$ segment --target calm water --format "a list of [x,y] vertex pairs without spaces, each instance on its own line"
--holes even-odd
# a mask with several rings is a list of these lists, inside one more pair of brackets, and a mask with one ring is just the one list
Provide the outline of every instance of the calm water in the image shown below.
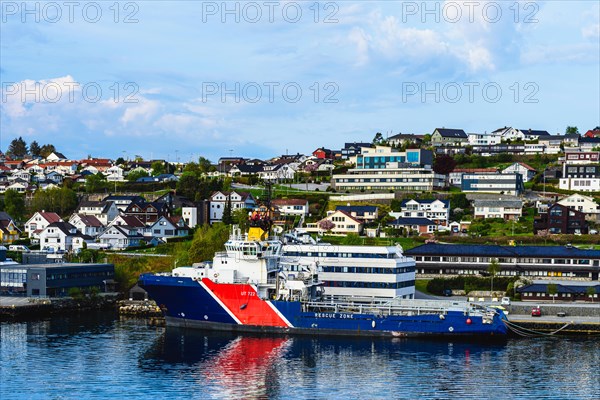
[[600,399],[600,339],[561,340],[539,339],[510,340],[506,343],[493,345],[412,340],[366,340],[257,337],[202,333],[150,327],[142,320],[118,320],[111,314],[96,314],[87,317],[55,318],[46,321],[0,324],[0,399],[89,399],[93,398],[134,399],[217,399],[262,398],[285,399],[390,399],[447,398],[508,399],[513,398]]

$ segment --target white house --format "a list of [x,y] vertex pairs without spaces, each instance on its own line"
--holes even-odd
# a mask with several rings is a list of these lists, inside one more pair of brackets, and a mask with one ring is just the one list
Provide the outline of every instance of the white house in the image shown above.
[[[308,232],[312,232],[323,233],[330,232],[334,234],[345,234],[352,233],[361,234],[364,225],[359,221],[343,211],[336,211],[316,223],[307,223],[305,230]],[[327,229],[328,224],[332,228]]]
[[104,230],[104,226],[99,219],[92,215],[76,214],[72,214],[69,220],[69,223],[76,227],[78,231],[84,234],[95,238]]
[[46,161],[48,162],[65,161],[68,159],[61,153],[55,151],[46,157]]
[[498,133],[486,133],[482,134],[478,133],[468,133],[468,142],[470,146],[493,145],[500,144],[502,140],[502,135]]
[[118,225],[119,226],[127,226],[138,229],[140,232],[144,230],[146,226],[138,217],[134,216],[123,215],[121,214],[116,217],[110,224],[110,226]]
[[75,251],[83,249],[83,243],[92,243],[93,239],[90,237],[79,232],[76,227],[66,222],[55,222],[50,224],[40,232],[40,249],[50,249],[54,251]]
[[302,199],[276,199],[270,203],[277,208],[282,216],[292,216],[301,215],[308,216],[309,212],[309,204],[308,200]]
[[587,196],[579,194],[574,194],[558,201],[557,203],[572,209],[582,212],[586,214],[586,219],[596,220],[600,220],[600,206],[596,203],[592,197]]
[[171,217],[161,216],[155,223],[151,225],[147,231],[146,230],[145,236],[148,236],[160,238],[176,237],[187,236],[189,233],[189,228],[182,217]]
[[532,167],[522,162],[516,162],[501,171],[504,174],[517,173],[521,174],[523,178],[523,182],[528,182],[534,178],[537,171]]
[[137,228],[120,225],[112,225],[105,230],[99,237],[100,243],[110,246],[111,249],[120,250],[130,247],[139,246],[143,239],[142,235]]
[[401,205],[400,212],[396,213],[390,213],[390,216],[397,218],[426,218],[432,221],[437,225],[448,226],[450,213],[450,203],[448,200],[432,199],[412,199],[408,200],[402,200]]
[[43,210],[40,212],[36,212],[25,224],[24,229],[27,234],[29,238],[34,238],[39,239],[39,233],[45,228],[52,223],[62,221],[61,217],[57,214],[53,212],[46,212]]
[[45,176],[45,180],[49,180],[58,185],[62,185],[62,184],[64,180],[64,176],[60,173],[56,171],[49,171]]
[[119,211],[117,207],[114,202],[100,201],[82,201],[79,206],[77,213],[85,215],[90,215],[94,216],[105,226],[111,222],[119,215]]
[[9,177],[8,175],[8,180],[11,181],[21,180],[27,182],[31,180],[32,175],[28,172],[24,170],[15,170]]
[[114,165],[109,168],[102,173],[106,176],[107,181],[114,182],[116,181],[120,182],[125,180],[124,176],[124,172],[123,168],[119,167],[118,165]]
[[507,220],[516,220],[522,216],[522,208],[523,204],[522,201],[514,199],[504,199],[500,198],[496,200],[474,200],[474,218],[501,218]]
[[222,191],[214,192],[210,199],[210,223],[218,222],[222,221],[224,209],[229,200],[231,204],[231,211],[233,212],[238,209],[244,208],[248,209],[252,209],[256,206],[256,202],[250,193],[239,192],[235,191],[228,192]]

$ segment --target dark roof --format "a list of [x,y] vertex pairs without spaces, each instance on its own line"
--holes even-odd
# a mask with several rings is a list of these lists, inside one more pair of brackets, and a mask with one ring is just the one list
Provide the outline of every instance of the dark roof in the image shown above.
[[343,148],[344,149],[354,148],[357,149],[361,147],[371,147],[373,146],[372,143],[366,142],[351,142],[353,143],[346,142]]
[[440,244],[425,244],[406,251],[405,255],[429,255],[452,256],[469,256],[502,257],[533,257],[546,258],[550,257],[565,258],[593,258],[600,259],[600,250],[587,250],[574,247],[558,246],[510,246],[488,245]]
[[435,225],[435,223],[429,219],[425,218],[422,218],[417,217],[413,218],[399,218],[389,223],[388,225],[399,225],[403,226],[408,225],[418,225],[420,226]]
[[355,212],[358,215],[364,215],[364,213],[368,213],[369,212],[373,213],[377,211],[378,208],[375,206],[336,206],[336,211],[343,211],[349,213]]
[[[590,286],[595,289],[595,293],[600,293],[600,284],[592,285],[579,285],[559,284],[555,284],[557,289],[557,293],[561,294],[565,293],[578,294],[585,294]],[[517,288],[517,292],[521,293],[525,292],[542,293],[547,293],[547,288],[549,284],[552,284],[552,281],[547,283],[535,283]]]
[[132,202],[144,201],[144,198],[140,196],[134,195],[129,196],[121,195],[109,195],[102,200],[105,201],[111,201],[128,200]]
[[463,138],[467,139],[469,137],[468,136],[463,129],[451,129],[441,128],[437,128],[435,129],[439,132],[442,137]]
[[78,232],[76,227],[71,224],[67,222],[54,222],[50,224],[45,228],[57,228],[60,230],[65,234],[69,236],[81,236]]
[[579,139],[579,143],[585,143],[600,144],[600,137],[582,137]]
[[241,173],[255,173],[262,172],[264,169],[262,165],[254,165],[238,164],[237,167]]
[[544,130],[540,130],[524,129],[520,129],[518,130],[522,132],[525,134],[532,136],[550,136],[550,133]]
[[94,227],[103,227],[103,225],[94,215],[77,214],[78,216],[85,226]]
[[401,202],[401,207],[404,207],[410,201],[415,201],[421,204],[428,204],[432,203],[437,200],[441,201],[443,203],[449,208],[450,204],[449,200],[435,199],[406,199]]
[[3,211],[0,211],[0,221],[9,220],[7,221],[12,221],[13,219],[9,214]]

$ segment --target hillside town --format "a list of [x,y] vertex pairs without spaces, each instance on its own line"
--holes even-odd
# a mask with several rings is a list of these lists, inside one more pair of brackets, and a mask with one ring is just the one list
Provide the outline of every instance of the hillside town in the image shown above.
[[[30,265],[61,262],[96,262],[113,254],[146,254],[162,250],[174,263],[203,261],[175,254],[177,248],[194,246],[194,238],[203,226],[245,224],[251,212],[267,205],[272,210],[275,235],[295,230],[334,244],[403,244],[407,254],[415,258],[417,275],[426,278],[484,274],[494,257],[500,265],[498,276],[566,280],[560,293],[565,299],[596,300],[600,291],[598,282],[600,207],[600,126],[580,133],[576,127],[567,127],[565,134],[551,134],[544,130],[503,127],[487,133],[468,133],[461,129],[436,128],[429,134],[376,134],[362,142],[348,142],[335,149],[318,147],[310,154],[282,154],[265,160],[228,155],[213,162],[203,157],[188,163],[133,157],[73,159],[49,145],[28,144],[21,138],[14,139],[5,153],[0,154],[0,192],[3,198],[0,216],[0,240],[8,251],[4,263],[17,261]],[[14,266],[2,269],[2,293],[11,294],[23,291],[30,295],[67,295],[69,287],[50,289],[23,284],[22,277],[7,279]],[[124,281],[109,268],[98,276],[105,286],[115,284],[130,286],[136,281]],[[548,298],[547,287],[531,283],[521,297]],[[548,246],[548,251],[540,251],[540,246]]]

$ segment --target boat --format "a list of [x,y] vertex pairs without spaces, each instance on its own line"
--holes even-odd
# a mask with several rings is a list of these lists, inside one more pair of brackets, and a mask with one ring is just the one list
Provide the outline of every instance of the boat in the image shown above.
[[[400,246],[383,247],[382,251],[356,246],[353,250],[346,246],[329,246],[313,243],[294,245],[269,236],[269,208],[253,212],[247,234],[235,225],[223,251],[215,254],[212,261],[176,268],[169,273],[141,274],[139,283],[162,310],[168,326],[222,331],[322,335],[402,337],[425,336],[503,336],[507,334],[505,314],[500,310],[470,302],[442,300],[414,300],[414,260],[403,256]],[[335,292],[335,288],[352,286],[352,290]],[[293,251],[312,248],[313,252],[301,254]],[[370,265],[367,267],[346,267],[349,259],[353,265]],[[379,275],[374,281],[367,281],[369,275]],[[378,288],[389,297],[378,296]],[[289,250],[282,255],[282,249],[285,245]]]

